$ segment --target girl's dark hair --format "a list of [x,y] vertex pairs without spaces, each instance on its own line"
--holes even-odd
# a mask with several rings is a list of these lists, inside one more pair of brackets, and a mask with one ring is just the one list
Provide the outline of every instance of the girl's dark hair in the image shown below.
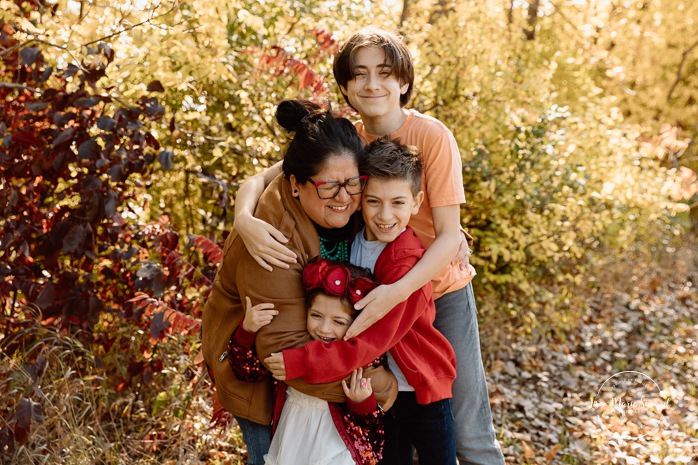
[[279,104],[276,111],[277,122],[285,129],[295,133],[286,150],[282,166],[284,174],[288,179],[292,173],[300,184],[304,183],[323,169],[329,157],[339,155],[351,156],[356,161],[361,173],[367,160],[367,156],[361,139],[352,123],[346,118],[333,116],[329,104],[326,109],[315,103],[305,100],[286,100]]

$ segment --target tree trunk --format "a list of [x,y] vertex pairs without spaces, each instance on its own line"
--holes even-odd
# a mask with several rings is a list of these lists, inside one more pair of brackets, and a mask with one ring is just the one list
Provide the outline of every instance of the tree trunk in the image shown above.
[[399,23],[398,28],[401,31],[403,27],[404,23],[407,19],[409,15],[409,0],[403,0],[403,5],[400,19]]
[[528,16],[527,20],[528,24],[528,29],[523,29],[524,34],[527,40],[531,41],[535,39],[535,28],[536,26],[538,9],[539,9],[540,0],[531,0],[528,10]]
[[452,5],[451,7],[451,2],[447,0],[439,0],[434,6],[431,11],[428,21],[428,23],[432,25],[440,18],[447,15],[454,10]]

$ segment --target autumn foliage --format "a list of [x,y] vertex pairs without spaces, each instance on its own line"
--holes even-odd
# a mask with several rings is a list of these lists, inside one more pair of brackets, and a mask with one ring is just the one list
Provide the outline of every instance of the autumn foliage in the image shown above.
[[[0,460],[22,456],[27,463],[81,460],[98,463],[184,463],[181,450],[189,450],[193,461],[227,461],[220,449],[243,458],[234,438],[202,452],[200,444],[218,440],[208,432],[211,420],[228,420],[212,407],[210,381],[197,358],[200,313],[222,254],[221,245],[232,226],[232,207],[240,181],[279,160],[287,135],[274,124],[274,108],[284,97],[331,101],[335,112],[355,118],[332,79],[331,64],[339,43],[356,29],[372,23],[401,32],[415,57],[415,89],[410,106],[443,121],[454,133],[461,151],[467,203],[462,208],[461,221],[475,237],[473,264],[481,330],[525,337],[538,331],[539,340],[575,331],[587,294],[621,278],[603,278],[598,269],[631,268],[633,259],[675,253],[686,233],[698,224],[695,96],[698,42],[689,34],[697,6],[682,2],[624,2],[606,7],[569,0],[550,4],[510,2],[338,2],[330,12],[324,1],[280,2],[194,0],[163,2],[0,1]],[[563,432],[548,454],[571,453]],[[521,440],[525,458],[535,457],[535,442]],[[486,340],[482,346],[488,360],[495,358]],[[506,370],[518,377],[519,366]]]
[[[142,223],[132,211],[153,172],[156,158],[166,166],[168,155],[148,129],[149,124],[162,118],[164,109],[155,96],[143,95],[136,106],[124,106],[97,87],[114,57],[114,52],[105,42],[88,47],[80,65],[69,65],[64,69],[54,69],[46,63],[39,47],[18,45],[11,25],[0,21],[0,43],[5,51],[0,76],[5,84],[0,88],[2,147],[0,151],[2,234],[0,241],[0,304],[3,310],[3,356],[12,357],[18,350],[24,353],[34,380],[44,371],[46,360],[40,349],[32,351],[35,333],[23,330],[38,325],[53,325],[76,334],[86,344],[99,345],[106,354],[125,342],[117,332],[106,330],[110,324],[146,328],[150,337],[141,338],[140,347],[127,347],[125,376],[115,369],[110,375],[112,386],[121,391],[152,380],[153,373],[164,368],[155,351],[157,341],[169,334],[197,334],[202,303],[198,291],[193,299],[183,289],[207,291],[220,256],[219,245],[201,236],[189,236],[187,250],[182,250],[179,234],[171,229],[165,216],[156,222]],[[22,398],[15,407],[11,436],[8,425],[3,425],[2,442],[13,450],[15,443],[26,444],[32,421],[42,422],[41,405],[31,398]],[[163,90],[158,81],[147,86],[155,92]]]

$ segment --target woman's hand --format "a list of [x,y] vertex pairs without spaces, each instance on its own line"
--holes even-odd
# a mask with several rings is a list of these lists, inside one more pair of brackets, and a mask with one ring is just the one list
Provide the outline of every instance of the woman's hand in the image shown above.
[[283,244],[289,241],[282,233],[272,226],[264,221],[249,215],[240,215],[236,220],[234,224],[236,230],[244,242],[249,253],[260,266],[268,271],[272,271],[272,265],[281,268],[288,269],[290,265],[296,262],[296,254]]
[[252,307],[251,299],[246,296],[246,302],[247,308],[242,325],[243,329],[249,332],[254,333],[258,332],[262,327],[268,325],[279,312],[275,310],[272,303],[262,303]]
[[362,310],[358,315],[349,328],[344,337],[345,341],[360,334],[382,318],[397,305],[405,300],[409,296],[403,296],[396,284],[390,285],[380,285],[373,290],[365,297],[355,304],[356,309]]
[[282,381],[286,380],[286,374],[285,365],[282,353],[273,353],[263,361],[264,363],[275,379]]
[[372,393],[371,378],[363,378],[363,373],[362,368],[354,370],[352,374],[349,387],[344,379],[341,381],[342,387],[346,396],[354,402],[359,403],[367,399]]

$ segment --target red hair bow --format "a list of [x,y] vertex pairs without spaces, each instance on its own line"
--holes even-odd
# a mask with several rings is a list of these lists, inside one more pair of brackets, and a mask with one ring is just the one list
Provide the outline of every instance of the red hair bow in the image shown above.
[[334,263],[325,259],[319,259],[315,261],[307,264],[303,270],[302,278],[304,287],[307,291],[315,289],[321,289],[329,295],[341,297],[345,296],[354,304],[360,300],[378,285],[371,279],[364,277],[352,277],[351,273],[348,268],[340,264]]

